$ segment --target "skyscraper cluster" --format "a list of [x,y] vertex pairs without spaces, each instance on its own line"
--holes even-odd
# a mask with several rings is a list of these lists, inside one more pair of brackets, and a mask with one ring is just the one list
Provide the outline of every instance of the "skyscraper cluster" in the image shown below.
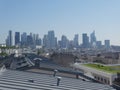
[[11,30],[10,30],[8,34],[8,36],[6,40],[6,45],[9,46],[13,46],[13,41],[14,39],[14,45],[17,46],[28,46],[33,47],[37,45],[41,45],[41,39],[40,39],[38,34],[34,34],[30,33],[28,36],[26,32],[23,32],[21,35],[20,32],[15,32],[14,38],[13,38],[13,34]]
[[102,45],[102,41],[97,41],[95,34],[95,31],[93,31],[90,35],[90,39],[88,35],[87,37],[87,33],[83,33],[82,36],[82,43],[83,41],[82,46],[84,48],[102,48],[103,46],[108,49],[110,48],[110,40],[104,40],[104,45]]
[[55,49],[57,46],[57,38],[55,36],[54,31],[48,31],[48,34],[46,35],[44,35],[43,42],[43,46],[46,48],[51,49]]
[[[75,34],[73,40],[70,40],[66,37],[68,36],[63,35],[61,36],[61,40],[57,40],[57,36],[56,38],[54,31],[53,30],[49,31],[48,32],[48,33],[44,35],[43,39],[42,40],[39,36],[39,34],[34,34],[32,33],[28,34],[25,32],[24,31],[21,35],[20,32],[15,32],[14,38],[13,38],[13,34],[11,30],[10,30],[7,37],[6,41],[6,45],[9,46],[13,46],[13,41],[14,39],[14,45],[17,46],[36,47],[37,45],[39,46],[43,46],[45,48],[49,49],[64,48],[62,49],[67,48],[80,48],[78,47],[87,48],[101,48],[102,46],[102,41],[97,41],[95,34],[95,31],[94,31],[90,34],[90,38],[87,34],[88,33],[83,33],[82,36],[82,44],[79,44],[79,35],[77,34]],[[110,46],[110,40],[105,40],[104,42],[105,44],[103,45],[107,48],[111,47]]]

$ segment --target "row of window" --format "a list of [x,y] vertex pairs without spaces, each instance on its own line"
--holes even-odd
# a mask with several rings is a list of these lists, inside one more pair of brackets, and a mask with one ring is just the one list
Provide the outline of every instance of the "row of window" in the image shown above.
[[101,77],[97,76],[94,76],[95,79],[103,83],[110,84],[110,81],[106,78]]

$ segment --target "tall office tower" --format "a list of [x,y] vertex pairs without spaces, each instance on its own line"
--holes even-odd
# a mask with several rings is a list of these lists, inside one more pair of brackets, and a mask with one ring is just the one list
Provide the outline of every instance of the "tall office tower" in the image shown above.
[[104,42],[105,48],[108,48],[106,49],[110,48],[110,40],[105,40]]
[[33,44],[33,39],[31,35],[27,35],[27,45],[31,47],[31,46],[35,46]]
[[55,36],[54,31],[48,31],[48,47],[49,49],[53,49],[56,48],[55,43]]
[[43,40],[43,47],[48,48],[48,35],[44,35]]
[[37,42],[39,39],[39,34],[36,34],[35,38],[36,46],[38,43]]
[[29,36],[28,34],[27,37],[27,46],[29,46],[33,48],[34,46],[35,48],[34,39],[34,34],[30,32]]
[[26,46],[27,44],[27,33],[25,31],[22,35],[21,33],[21,44],[22,46]]
[[30,36],[33,37],[33,33],[31,32],[30,31]]
[[42,45],[42,41],[41,38],[39,38],[36,43],[36,45]]
[[60,39],[58,42],[58,47],[61,48],[63,47],[61,47],[62,45],[62,41]]
[[68,40],[66,36],[64,35],[62,35],[61,40],[61,48],[68,48]]
[[92,47],[95,46],[96,46],[96,40],[95,31],[93,31],[90,35],[90,43]]
[[55,46],[56,48],[58,43],[57,42],[57,37],[55,37]]
[[102,42],[100,41],[96,41],[96,44],[97,48],[101,48],[102,46]]
[[39,39],[39,34],[36,34],[36,40]]
[[9,46],[9,36],[7,36],[6,42],[6,46]]
[[38,34],[33,34],[32,36],[34,48],[36,45],[36,35]]
[[12,32],[10,29],[9,34],[9,45],[12,46],[13,44],[12,39],[13,41]]
[[[73,49],[75,46],[74,45],[74,41],[73,40],[69,40],[68,48],[69,47],[71,49]],[[76,48],[77,48],[78,47],[76,47]]]
[[89,38],[86,33],[83,33],[82,35],[82,39],[83,43],[82,44],[83,48],[88,48],[89,46]]
[[39,34],[36,34],[35,37],[35,44],[38,45],[42,45],[42,41],[39,37]]
[[77,48],[79,45],[79,41],[78,43],[79,39],[78,41],[79,35],[77,34],[75,34],[73,42],[74,47]]
[[15,45],[20,45],[20,32],[15,32]]
[[10,29],[9,32],[8,36],[6,40],[6,45],[8,46],[12,46],[12,38],[13,40],[12,35],[12,31]]

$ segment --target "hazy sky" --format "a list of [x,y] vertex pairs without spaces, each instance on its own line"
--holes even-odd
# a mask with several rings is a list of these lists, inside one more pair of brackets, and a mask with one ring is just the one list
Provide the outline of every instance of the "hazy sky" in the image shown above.
[[74,34],[78,33],[80,38],[80,42],[83,42],[81,41],[82,35],[82,33],[88,33],[88,36],[94,29],[96,32],[97,40],[111,39],[111,44],[118,45],[120,45],[120,0],[0,0],[0,43],[4,42],[6,37],[7,37],[8,31],[8,30],[12,30],[13,32],[17,31],[24,32],[28,32],[26,33],[32,32],[40,35],[41,38],[43,38],[43,35],[47,33],[50,30],[54,30],[57,37],[58,37],[59,40],[62,34],[66,35],[71,40],[74,36]]

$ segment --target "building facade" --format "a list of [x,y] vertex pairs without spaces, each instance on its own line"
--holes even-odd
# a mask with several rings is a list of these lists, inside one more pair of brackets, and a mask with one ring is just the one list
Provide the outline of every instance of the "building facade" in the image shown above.
[[6,45],[8,46],[12,46],[13,44],[12,40],[13,41],[12,35],[12,31],[10,29],[8,35],[8,36],[6,40]]
[[20,32],[15,32],[15,45],[20,45]]
[[82,36],[82,43],[83,41],[82,46],[84,48],[88,48],[89,46],[89,38],[86,33],[83,33]]

